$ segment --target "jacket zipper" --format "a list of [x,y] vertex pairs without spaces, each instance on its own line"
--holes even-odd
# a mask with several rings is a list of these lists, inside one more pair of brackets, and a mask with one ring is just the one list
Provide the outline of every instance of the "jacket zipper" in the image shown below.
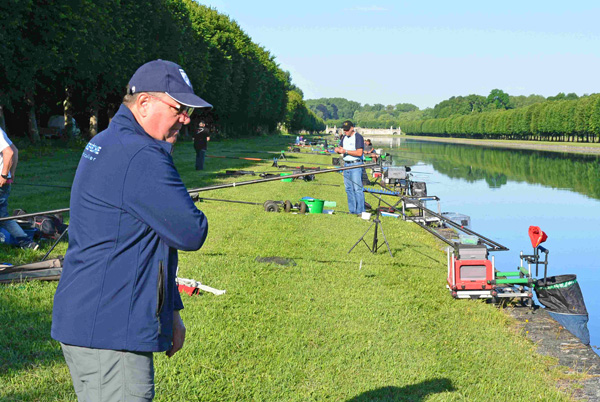
[[159,261],[159,265],[157,287],[157,303],[156,316],[158,320],[159,328],[159,334],[161,327],[160,316],[164,303],[164,270],[163,261]]

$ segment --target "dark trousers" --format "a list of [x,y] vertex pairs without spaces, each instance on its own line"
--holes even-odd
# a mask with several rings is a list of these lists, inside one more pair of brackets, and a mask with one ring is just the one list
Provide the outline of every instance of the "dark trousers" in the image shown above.
[[206,150],[196,150],[196,161],[195,166],[196,170],[203,170],[204,168],[204,162],[205,158]]

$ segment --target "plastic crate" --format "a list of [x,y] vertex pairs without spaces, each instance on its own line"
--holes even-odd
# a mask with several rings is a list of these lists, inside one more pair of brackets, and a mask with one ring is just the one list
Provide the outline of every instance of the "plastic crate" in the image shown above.
[[470,228],[470,217],[466,215],[458,213],[452,212],[443,212],[442,215],[444,218],[448,219],[457,224],[464,227],[469,228]]

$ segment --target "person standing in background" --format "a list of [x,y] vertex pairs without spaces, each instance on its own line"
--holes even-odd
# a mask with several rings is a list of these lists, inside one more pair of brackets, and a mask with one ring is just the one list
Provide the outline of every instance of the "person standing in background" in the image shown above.
[[196,162],[195,166],[196,170],[204,170],[204,163],[207,146],[208,141],[210,141],[210,134],[206,125],[204,121],[201,121],[196,132],[193,136],[194,146],[196,153]]
[[364,138],[354,130],[354,125],[349,119],[343,122],[342,127],[344,134],[339,144],[335,149],[336,153],[341,154],[344,162],[344,166],[357,166],[356,169],[343,170],[344,182],[347,195],[349,213],[359,215],[365,211],[365,202],[362,179],[363,166]]

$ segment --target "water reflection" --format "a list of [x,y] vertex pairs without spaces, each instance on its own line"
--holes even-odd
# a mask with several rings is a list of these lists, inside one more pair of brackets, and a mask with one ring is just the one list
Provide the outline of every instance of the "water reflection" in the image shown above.
[[511,251],[495,253],[497,265],[501,270],[511,270],[519,264],[519,251],[531,252],[527,230],[530,225],[539,226],[548,234],[549,238],[545,245],[550,251],[549,275],[557,275],[569,273],[576,274],[584,295],[590,316],[591,345],[600,345],[600,279],[597,274],[600,264],[598,253],[600,238],[600,158],[595,156],[523,150],[488,148],[477,146],[409,140],[396,138],[391,142],[374,142],[376,147],[385,148],[394,155],[394,164],[414,166],[413,171],[419,171],[418,180],[427,181],[428,194],[437,195],[441,200],[442,211],[463,213],[471,217],[472,229],[508,247]]

